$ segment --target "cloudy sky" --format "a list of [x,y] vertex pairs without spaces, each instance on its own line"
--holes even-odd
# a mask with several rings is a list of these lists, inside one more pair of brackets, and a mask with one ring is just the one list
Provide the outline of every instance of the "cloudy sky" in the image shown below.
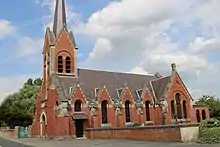
[[[220,93],[219,89],[220,83],[220,31],[220,0],[121,0],[66,0],[68,9],[68,28],[74,32],[79,49],[79,67],[114,71],[152,74],[159,71],[162,75],[169,75],[171,72],[171,63],[176,62],[178,71],[192,95],[195,99],[203,94],[210,94],[220,97]],[[43,41],[46,27],[51,27],[52,23],[54,7],[54,0],[7,0],[1,1],[0,8],[0,47],[1,51],[0,58],[0,102],[4,96],[19,89],[28,77],[34,78],[42,76],[42,59]]]

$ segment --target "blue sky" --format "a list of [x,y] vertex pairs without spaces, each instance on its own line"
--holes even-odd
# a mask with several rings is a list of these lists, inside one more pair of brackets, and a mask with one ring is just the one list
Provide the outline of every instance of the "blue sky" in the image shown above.
[[[159,72],[164,75],[170,74],[171,70],[170,64],[173,62],[177,63],[178,70],[188,88],[194,97],[196,98],[204,94],[211,94],[220,96],[218,88],[220,81],[218,77],[220,73],[220,61],[219,57],[220,35],[220,19],[218,15],[220,11],[218,7],[220,3],[218,0],[203,1],[199,0],[192,1],[188,0],[166,0],[162,1],[158,0],[119,0],[66,0],[66,4],[68,8],[68,28],[73,30],[79,49],[79,67],[106,70],[140,73],[145,74]],[[0,101],[6,95],[19,89],[24,82],[29,77],[40,77],[42,74],[42,54],[45,29],[47,26],[51,27],[51,23],[53,19],[54,4],[53,0],[24,0],[20,1],[9,0],[1,2],[0,9],[0,47],[1,51],[0,58]],[[210,84],[214,86],[206,86]]]

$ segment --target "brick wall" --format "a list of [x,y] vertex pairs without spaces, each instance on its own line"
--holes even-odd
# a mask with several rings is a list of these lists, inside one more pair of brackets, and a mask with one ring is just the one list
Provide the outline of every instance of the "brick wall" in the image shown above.
[[[197,118],[198,120],[197,116],[197,114],[198,116],[197,111],[199,112],[199,117],[201,122],[204,118],[202,117],[205,117],[206,120],[209,120],[210,118],[210,113],[209,109],[210,109],[208,106],[196,105],[193,106],[194,114],[194,121],[197,122],[198,122]],[[204,112],[204,116],[203,115],[203,110]]]
[[137,127],[127,128],[107,129],[92,129],[86,130],[86,133],[90,139],[125,139],[129,140],[148,141],[153,141],[176,142],[180,142],[181,140],[180,130],[179,127],[173,126],[158,126],[152,127],[154,126],[150,126],[148,127]]
[[181,134],[181,128],[189,128],[195,126],[199,126],[196,124],[192,125],[174,125],[154,126],[141,127],[121,128],[101,129],[87,129],[85,132],[86,136],[90,139],[120,139],[142,141],[161,142],[183,142]]
[[0,132],[1,132],[6,135],[12,138],[18,138],[18,128],[17,127],[14,129],[10,129],[2,127],[0,128]]

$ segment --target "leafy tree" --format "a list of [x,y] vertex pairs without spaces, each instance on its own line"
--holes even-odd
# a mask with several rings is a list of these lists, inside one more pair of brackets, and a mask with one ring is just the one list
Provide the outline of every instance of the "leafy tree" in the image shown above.
[[203,95],[203,96],[199,98],[199,99],[196,103],[196,104],[205,105],[209,106],[210,108],[210,117],[214,118],[218,118],[219,120],[220,116],[220,99],[216,98],[215,96]]
[[33,79],[31,78],[29,78],[26,83],[28,85],[33,85]]
[[34,80],[30,78],[25,82],[23,86],[18,92],[8,95],[2,103],[1,102],[0,109],[0,122],[4,122],[5,123],[9,126],[14,126],[18,125],[20,126],[25,125],[29,125],[32,121],[32,117],[34,113],[35,108],[35,104],[36,96],[40,88],[42,81],[40,78]]
[[35,79],[33,83],[36,85],[41,86],[42,82],[42,79],[40,78],[36,78],[38,79]]

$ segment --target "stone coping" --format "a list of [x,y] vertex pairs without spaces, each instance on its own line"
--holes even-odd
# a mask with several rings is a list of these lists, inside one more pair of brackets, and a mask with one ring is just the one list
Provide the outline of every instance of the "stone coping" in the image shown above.
[[179,124],[177,125],[159,125],[143,126],[135,126],[129,127],[113,128],[89,128],[84,130],[87,131],[103,131],[107,130],[105,131],[110,130],[135,130],[150,129],[148,130],[153,129],[165,129],[176,128],[191,127],[195,127],[200,125],[198,124]]

